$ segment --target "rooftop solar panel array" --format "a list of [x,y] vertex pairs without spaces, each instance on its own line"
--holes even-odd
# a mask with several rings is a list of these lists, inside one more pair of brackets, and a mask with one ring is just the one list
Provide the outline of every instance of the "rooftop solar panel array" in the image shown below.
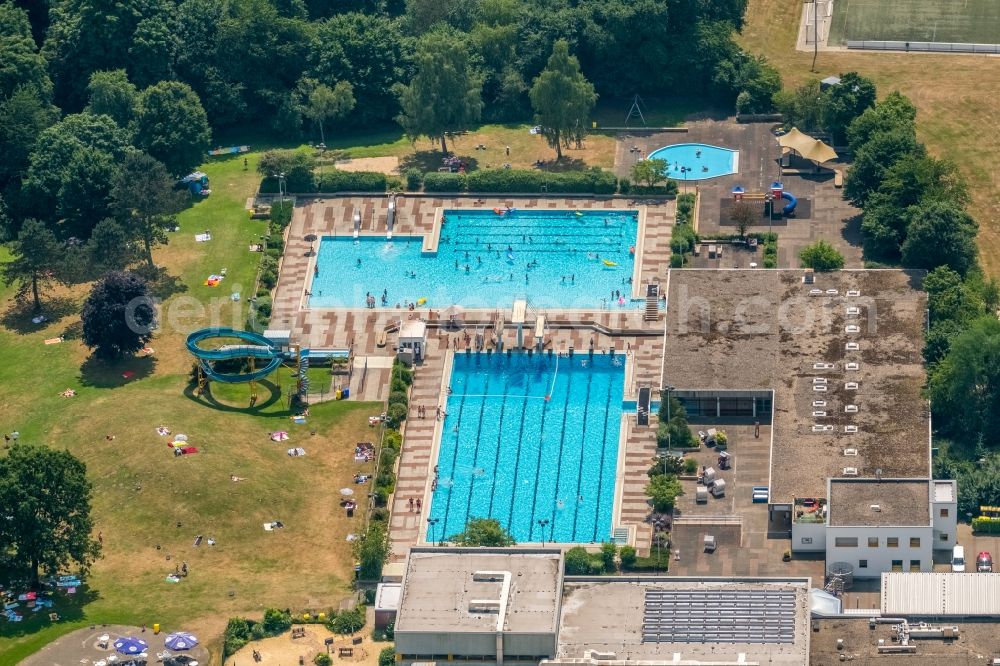
[[679,590],[647,589],[645,593],[643,628],[643,643],[794,643],[796,610],[795,590],[742,590],[738,589],[698,590]]

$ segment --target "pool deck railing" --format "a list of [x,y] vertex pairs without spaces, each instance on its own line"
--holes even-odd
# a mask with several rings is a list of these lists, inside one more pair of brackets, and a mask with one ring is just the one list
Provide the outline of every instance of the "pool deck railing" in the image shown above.
[[635,244],[634,244],[632,285],[632,292],[631,296],[633,300],[645,298],[645,287],[642,283],[642,256],[645,244],[646,228],[646,218],[647,206],[637,206],[637,228]]

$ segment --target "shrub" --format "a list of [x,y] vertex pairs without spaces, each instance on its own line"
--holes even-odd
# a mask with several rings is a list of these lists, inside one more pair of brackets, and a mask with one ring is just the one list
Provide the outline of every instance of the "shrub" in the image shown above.
[[388,185],[388,179],[385,174],[378,172],[353,172],[334,170],[322,174],[319,185],[319,190],[326,193],[345,192],[385,192]]
[[682,268],[684,264],[684,257],[682,254],[672,253],[670,261],[670,268]]
[[364,605],[357,605],[352,609],[339,612],[328,622],[328,627],[332,632],[342,634],[349,634],[358,631],[364,627],[366,618]]
[[988,533],[994,534],[996,533],[1000,533],[1000,518],[992,517],[976,517],[971,522],[973,532]]
[[406,419],[407,413],[407,407],[398,403],[389,405],[386,412],[386,419],[387,425],[392,428],[398,428],[402,422]]
[[423,173],[417,168],[409,168],[405,173],[406,189],[410,191],[419,191],[423,184]]
[[386,507],[391,490],[391,489],[379,486],[374,489],[373,493],[373,497],[376,507]]
[[566,575],[587,575],[591,574],[593,570],[591,556],[583,546],[578,546],[567,550],[564,559]]
[[[387,525],[381,522],[371,522],[362,538],[355,541],[353,553],[358,563],[358,578],[362,580],[378,580],[381,575],[383,566],[391,551]],[[363,619],[360,625],[363,626]]]
[[631,191],[631,181],[627,178],[621,178],[618,182],[618,190],[620,194],[629,194]]
[[306,193],[315,191],[315,180],[314,175],[315,159],[312,154],[303,149],[297,150],[273,150],[267,151],[262,155],[258,164],[257,170],[264,178],[260,186],[260,191],[267,193],[277,193],[279,189],[279,180],[272,175],[281,173],[285,173],[285,191],[292,193]]
[[763,268],[777,268],[777,259],[773,256],[765,256],[763,263]]
[[270,294],[266,296],[258,297],[256,303],[256,310],[259,317],[265,317],[269,318],[271,316],[273,303]]
[[379,653],[378,662],[378,666],[394,666],[396,657],[395,651],[393,647],[386,647]]
[[[290,222],[292,217],[293,207],[291,203],[287,201],[283,203],[279,201],[273,204],[270,211],[270,219],[273,226],[277,231],[283,230]],[[280,234],[277,242],[281,244]],[[269,245],[273,243],[273,240],[269,240]]]
[[608,542],[601,544],[600,556],[603,564],[603,569],[608,572],[613,572],[616,568],[617,546],[613,543]]
[[635,562],[631,568],[634,571],[643,571],[666,572],[669,570],[670,558],[670,551],[669,547],[665,547],[658,549],[654,547],[649,557],[637,557]]
[[424,190],[427,192],[463,192],[466,188],[466,174],[441,172],[431,172],[424,175]]
[[271,635],[276,635],[288,630],[291,626],[292,622],[290,613],[274,608],[269,608],[265,610],[262,624],[266,632]]
[[408,405],[408,394],[404,391],[392,391],[388,397],[388,404],[391,406],[395,404],[400,404],[404,406],[404,407]]
[[395,486],[395,477],[391,468],[385,469],[384,468],[380,470],[375,482],[377,487],[386,489],[389,494],[393,491]]
[[383,443],[384,447],[391,448],[397,452],[401,449],[402,439],[402,435],[396,430],[389,429],[385,433]]
[[650,186],[634,184],[631,188],[631,193],[637,195],[651,195],[672,196],[677,194],[678,190],[678,185],[676,181],[668,179],[665,184]]
[[800,259],[802,267],[807,268],[812,268],[817,271],[829,271],[842,269],[844,265],[844,258],[842,254],[829,243],[823,240],[820,240],[803,248],[800,253]]
[[586,171],[576,172],[552,173],[527,169],[489,169],[474,171],[469,174],[466,182],[468,190],[473,192],[506,193],[520,192],[531,193],[547,192],[552,193],[581,193],[612,194],[616,191],[618,183],[612,173],[595,168]]
[[398,455],[398,451],[390,447],[383,446],[380,455],[380,468],[391,470]]
[[371,521],[384,522],[388,521],[390,514],[388,509],[383,507],[379,507],[372,510],[371,515]]
[[400,362],[396,361],[393,365],[391,376],[392,379],[399,379],[408,386],[412,383],[412,370],[410,369]]
[[658,456],[648,470],[646,475],[650,478],[663,475],[677,475],[683,470],[684,464],[684,459],[678,456],[671,455],[665,456]]
[[392,377],[390,384],[390,392],[406,392],[410,386],[408,384],[398,377]]
[[685,458],[684,461],[684,470],[683,470],[686,475],[696,474],[698,470],[699,465],[697,460],[693,458]]
[[727,446],[728,442],[728,437],[724,431],[718,431],[715,437],[716,447],[723,447]]
[[629,569],[633,567],[636,561],[637,554],[635,547],[626,545],[619,550],[619,558],[623,569]]
[[400,192],[403,188],[403,183],[402,179],[396,176],[388,176],[386,180],[386,187],[388,191],[395,192]]
[[317,666],[332,666],[333,661],[329,654],[325,653],[319,653],[314,656],[313,663]]
[[245,645],[251,638],[251,629],[250,622],[244,618],[237,617],[229,619],[224,635],[224,652],[226,656],[233,654]]
[[261,623],[252,623],[250,631],[252,640],[261,640],[268,637],[268,635],[264,627]]

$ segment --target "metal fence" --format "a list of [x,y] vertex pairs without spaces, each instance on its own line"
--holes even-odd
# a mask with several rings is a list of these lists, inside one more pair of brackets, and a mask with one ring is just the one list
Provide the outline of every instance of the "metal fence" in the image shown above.
[[969,43],[897,41],[857,40],[847,40],[847,49],[890,51],[919,52],[933,52],[971,54],[1000,54],[1000,44],[973,44]]

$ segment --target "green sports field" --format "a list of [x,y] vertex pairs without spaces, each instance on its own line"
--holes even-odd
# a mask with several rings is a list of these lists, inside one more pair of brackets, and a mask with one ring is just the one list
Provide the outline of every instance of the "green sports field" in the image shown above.
[[849,40],[921,41],[972,43],[1000,43],[1000,0],[834,0],[832,19],[828,41],[830,46],[842,46]]

